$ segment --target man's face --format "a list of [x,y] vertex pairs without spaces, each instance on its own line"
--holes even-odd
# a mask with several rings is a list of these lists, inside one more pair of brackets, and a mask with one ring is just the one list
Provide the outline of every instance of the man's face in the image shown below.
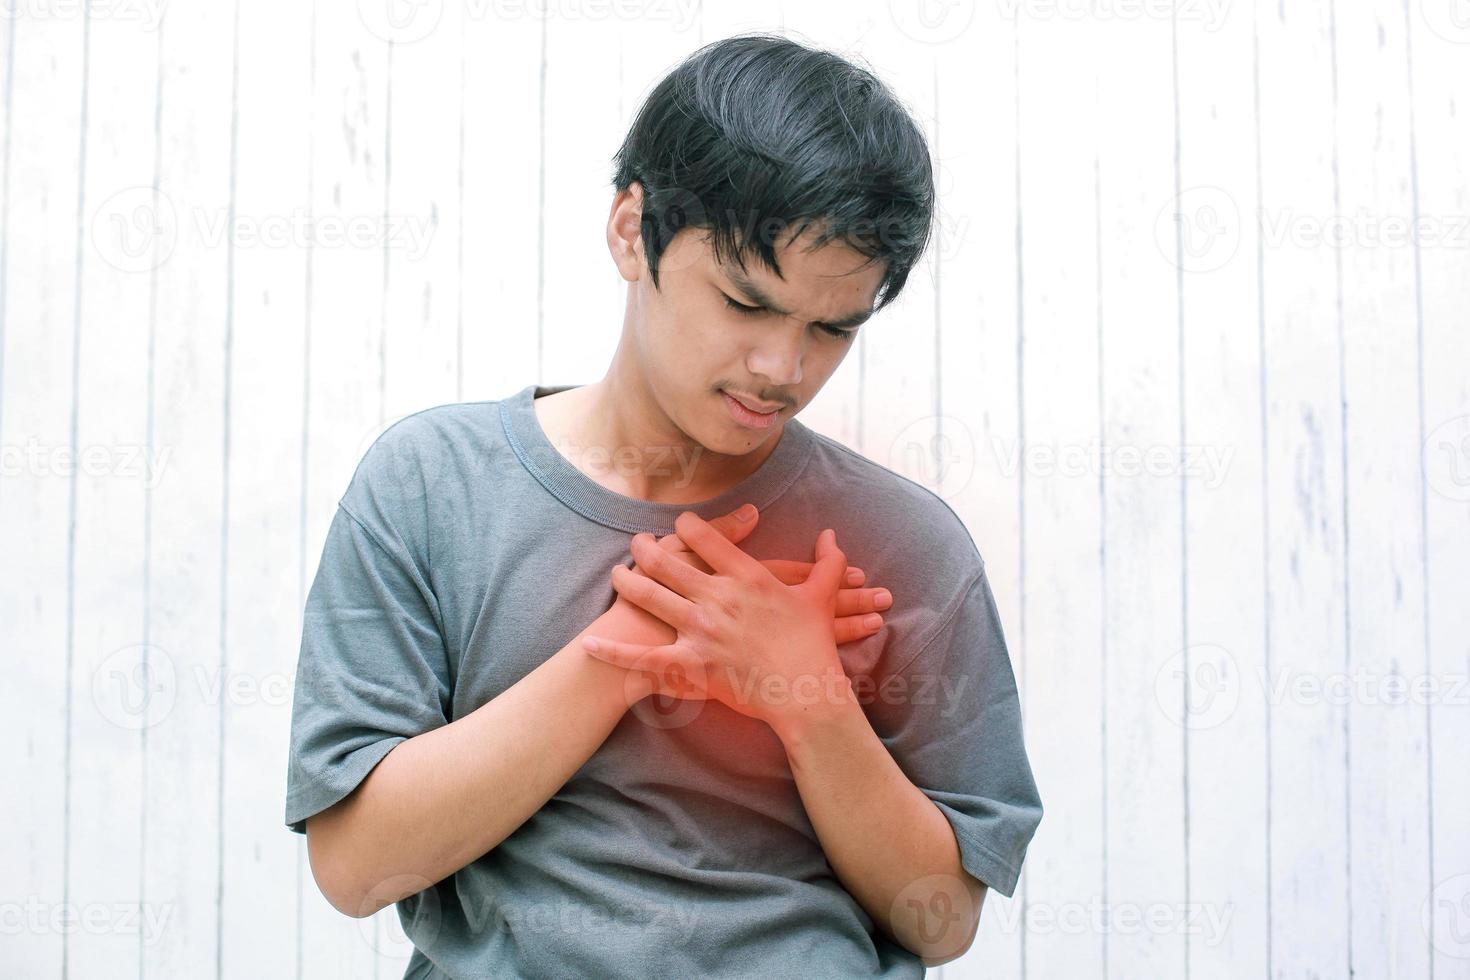
[[[660,259],[660,289],[656,290],[646,272],[634,285],[633,326],[636,346],[650,389],[665,414],[687,435],[712,452],[743,456],[779,434],[783,425],[813,399],[854,345],[859,322],[869,316],[884,273],[882,262],[872,262],[839,239],[807,253],[810,229],[793,242],[787,233],[778,238],[777,259],[784,276],[780,277],[749,257],[743,270],[732,261],[717,264],[704,229],[684,229],[676,235]],[[755,409],[775,409],[770,417],[755,417],[731,403],[731,397]]]

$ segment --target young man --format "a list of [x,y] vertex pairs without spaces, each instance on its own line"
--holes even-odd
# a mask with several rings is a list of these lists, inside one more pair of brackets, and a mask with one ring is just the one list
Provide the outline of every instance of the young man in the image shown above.
[[415,950],[406,977],[918,977],[971,945],[987,887],[1011,896],[1042,809],[1024,748],[1015,680],[981,557],[960,519],[936,495],[796,421],[851,348],[858,325],[895,298],[927,243],[934,209],[931,162],[919,128],[875,77],[837,56],[766,34],[707,44],[653,89],[618,153],[607,241],[628,289],[622,337],[606,376],[590,386],[528,387],[501,401],[443,405],[410,416],[385,431],[360,463],[334,517],[307,605],[293,716],[286,823],[307,838],[317,885],[344,914],[366,916],[394,901]]

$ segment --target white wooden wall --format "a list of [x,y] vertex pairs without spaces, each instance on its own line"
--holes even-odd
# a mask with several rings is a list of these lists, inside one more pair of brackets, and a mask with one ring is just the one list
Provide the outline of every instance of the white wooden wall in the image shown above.
[[874,322],[804,420],[939,491],[964,516],[988,562],[1022,690],[1028,740],[1047,810],[1014,901],[991,895],[977,947],[945,977],[1470,977],[1470,601],[1470,11],[1462,0],[873,0],[863,3],[550,0],[544,3],[365,0],[361,3],[9,0],[0,25],[0,446],[0,612],[7,683],[0,684],[0,974],[30,977],[398,977],[409,951],[391,910],[362,922],[337,915],[314,889],[301,840],[282,826],[287,729],[302,606],[335,502],[368,442],[391,420],[426,406],[598,378],[620,329],[623,292],[604,247],[611,156],[643,93],[698,43],[749,28],[782,28],[868,59],[920,116],[940,161],[942,233],[902,302]]

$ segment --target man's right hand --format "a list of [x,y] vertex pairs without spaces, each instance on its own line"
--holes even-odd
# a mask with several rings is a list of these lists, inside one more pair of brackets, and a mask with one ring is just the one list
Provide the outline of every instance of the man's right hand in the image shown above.
[[[864,587],[866,573],[860,568],[848,566],[845,583],[838,593],[834,621],[835,638],[839,645],[863,639],[878,632],[883,627],[881,611],[892,606],[892,595],[882,587]],[[813,562],[781,559],[763,559],[760,563],[784,584],[793,585],[805,581],[814,566]],[[738,509],[708,522],[734,544],[740,544],[755,528],[759,515],[745,522],[737,516]],[[659,546],[699,570],[710,574],[714,571],[695,553],[686,547],[675,532],[658,539]],[[622,615],[641,617],[640,622],[650,628],[661,627],[662,643],[674,642],[676,634],[672,627],[619,596],[613,607],[623,606]],[[636,563],[630,569],[637,574],[645,574]],[[875,621],[868,620],[868,616],[878,616]]]

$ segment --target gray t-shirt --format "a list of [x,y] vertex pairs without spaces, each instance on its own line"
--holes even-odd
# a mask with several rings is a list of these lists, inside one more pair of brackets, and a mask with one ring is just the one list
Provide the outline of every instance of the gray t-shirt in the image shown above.
[[[571,386],[530,386],[502,400],[442,405],[413,414],[385,430],[361,460],[334,516],[306,605],[293,708],[285,819],[291,829],[348,795],[396,744],[476,711],[566,644],[613,603],[607,568],[626,557],[633,532],[668,533],[686,508],[710,519],[749,501],[761,509],[759,525],[740,546],[753,557],[808,560],[819,530],[831,525],[850,561],[896,597],[880,634],[838,648],[875,730],[898,764],[953,825],[965,869],[994,890],[1010,897],[1043,809],[1025,751],[1014,675],[982,559],[962,522],[938,495],[791,419],[759,469],[730,491],[696,505],[657,503],[621,496],[588,477],[555,448],[536,419],[531,398]],[[923,977],[922,962],[883,935],[831,869],[802,803],[780,741],[767,726],[719,703],[646,699],[631,708],[601,747],[544,806],[498,846],[454,874],[396,905],[415,950],[405,977]],[[576,705],[546,705],[548,725]],[[670,473],[688,460],[666,459]]]

